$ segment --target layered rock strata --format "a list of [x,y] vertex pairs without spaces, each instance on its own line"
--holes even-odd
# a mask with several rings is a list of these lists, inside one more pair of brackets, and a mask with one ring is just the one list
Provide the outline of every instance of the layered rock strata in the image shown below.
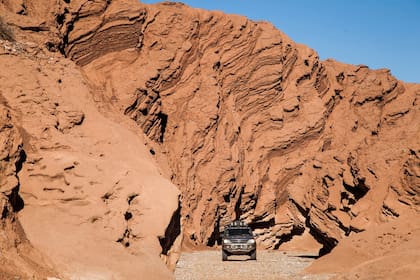
[[[27,15],[20,15],[15,18],[7,5],[0,5],[4,20],[10,27],[15,40],[0,40],[1,144],[1,165],[0,190],[2,207],[0,243],[2,247],[1,261],[8,265],[0,267],[0,279],[20,276],[26,279],[45,279],[49,276],[64,279],[136,279],[140,275],[152,279],[172,279],[172,273],[164,263],[171,265],[174,261],[171,257],[171,247],[175,241],[166,231],[179,208],[179,191],[162,173],[145,146],[142,131],[115,110],[110,104],[96,100],[102,93],[87,80],[80,68],[59,52],[50,52],[56,47],[52,42],[59,37],[54,25],[50,25],[49,16],[55,20],[55,14],[43,10],[46,6],[34,7],[27,1]],[[32,17],[46,18],[45,25],[50,27],[45,31],[35,31],[24,28],[25,20],[32,21]],[[161,257],[162,247],[159,240],[167,240],[165,256]],[[54,12],[55,2],[48,7]]]
[[[134,120],[163,151],[172,172],[171,179],[180,187],[182,194],[182,222],[186,239],[195,244],[216,245],[220,229],[230,220],[240,218],[249,222],[259,235],[259,243],[266,248],[277,248],[285,241],[308,230],[323,247],[322,253],[328,252],[344,237],[364,230],[371,225],[397,218],[407,211],[418,211],[418,176],[407,171],[413,164],[418,165],[419,141],[418,104],[419,87],[398,81],[386,69],[372,70],[365,66],[346,65],[332,60],[321,61],[313,50],[295,43],[268,23],[251,21],[243,17],[188,8],[181,4],[166,3],[153,6],[136,5],[129,13],[121,4],[113,3],[93,17],[97,23],[87,25],[88,19],[78,21],[76,16],[62,26],[72,26],[63,33],[74,39],[65,42],[64,53],[84,68],[89,78],[99,87],[103,86],[106,97]],[[133,35],[125,50],[109,53],[120,48],[119,42],[110,42],[103,52],[89,55],[96,58],[88,63],[72,50],[93,48],[102,42],[99,36],[104,31],[97,26],[106,26],[110,37]],[[131,26],[138,23],[141,33],[132,33]]]
[[[144,5],[134,0],[114,1],[45,1],[45,5],[35,5],[32,1],[4,2],[5,19],[15,27],[17,40],[29,39],[46,47],[50,53],[35,52],[46,57],[35,63],[18,56],[9,56],[4,62],[11,68],[19,63],[41,76],[28,81],[22,78],[18,83],[30,86],[29,95],[12,84],[16,91],[6,97],[12,108],[21,110],[29,135],[37,135],[34,153],[28,155],[28,167],[23,175],[29,185],[41,184],[41,189],[29,189],[22,218],[25,226],[25,215],[36,220],[46,213],[33,210],[30,206],[39,204],[33,198],[65,204],[66,212],[74,211],[74,205],[94,205],[95,211],[84,217],[103,238],[118,243],[133,255],[141,248],[151,246],[146,254],[168,256],[177,254],[172,248],[180,246],[180,235],[186,244],[215,246],[218,242],[220,230],[233,219],[242,218],[254,228],[260,247],[276,249],[295,236],[308,233],[322,245],[321,253],[328,253],[342,239],[388,221],[418,217],[420,184],[419,165],[420,142],[419,106],[420,86],[397,81],[387,69],[372,70],[362,65],[348,65],[332,60],[321,61],[315,51],[292,40],[268,23],[250,21],[244,17],[194,9],[178,3]],[[181,192],[181,204],[178,208],[177,193],[169,182],[158,180],[161,193],[153,190],[160,172],[178,186]],[[155,160],[161,165],[158,171],[150,166],[154,178],[138,188],[137,180],[149,173],[148,162]],[[144,140],[126,140],[142,134],[146,135],[147,149],[136,150]],[[163,217],[152,231],[146,230],[156,214]],[[146,209],[133,202],[143,197]],[[31,118],[34,114],[42,120],[37,126]],[[38,238],[37,246],[51,249]],[[79,221],[58,215],[53,222],[64,219]],[[159,199],[165,192],[172,193],[168,199]],[[57,82],[52,86],[44,86],[45,80]],[[37,228],[33,226],[33,240],[37,240]],[[135,223],[136,217],[151,217]],[[80,231],[80,238],[91,230]],[[129,134],[120,124],[134,132]]]

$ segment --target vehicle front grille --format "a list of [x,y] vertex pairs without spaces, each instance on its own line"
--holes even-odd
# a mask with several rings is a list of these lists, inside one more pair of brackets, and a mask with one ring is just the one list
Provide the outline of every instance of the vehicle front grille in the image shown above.
[[231,242],[235,244],[241,243],[245,243],[248,241],[244,239],[230,239]]
[[249,245],[243,244],[239,244],[235,245],[231,245],[230,248],[233,249],[249,249],[250,247]]

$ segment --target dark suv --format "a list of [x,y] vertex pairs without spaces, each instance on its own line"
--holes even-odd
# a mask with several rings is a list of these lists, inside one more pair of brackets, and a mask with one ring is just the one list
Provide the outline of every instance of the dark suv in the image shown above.
[[227,260],[229,255],[249,255],[252,260],[256,260],[256,244],[251,228],[242,221],[235,221],[225,228],[222,239],[222,260],[225,261]]

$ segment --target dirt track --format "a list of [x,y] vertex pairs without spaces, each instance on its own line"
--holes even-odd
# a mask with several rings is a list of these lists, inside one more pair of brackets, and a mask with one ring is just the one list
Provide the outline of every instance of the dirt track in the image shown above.
[[175,280],[182,280],[205,279],[211,280],[222,279],[227,279],[231,280],[238,279],[242,280],[253,279],[277,279],[275,280],[287,279],[324,280],[329,279],[333,275],[309,275],[301,274],[302,271],[313,262],[315,256],[307,253],[302,254],[298,252],[264,251],[257,251],[257,261],[251,261],[248,256],[230,256],[228,261],[222,263],[220,251],[198,251],[191,253],[183,253],[176,267],[175,274]]

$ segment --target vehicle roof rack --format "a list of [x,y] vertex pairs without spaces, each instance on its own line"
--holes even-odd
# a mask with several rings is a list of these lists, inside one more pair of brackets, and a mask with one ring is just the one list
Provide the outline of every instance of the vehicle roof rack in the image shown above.
[[231,227],[244,227],[248,226],[244,221],[236,220],[230,223],[232,224],[228,225]]

